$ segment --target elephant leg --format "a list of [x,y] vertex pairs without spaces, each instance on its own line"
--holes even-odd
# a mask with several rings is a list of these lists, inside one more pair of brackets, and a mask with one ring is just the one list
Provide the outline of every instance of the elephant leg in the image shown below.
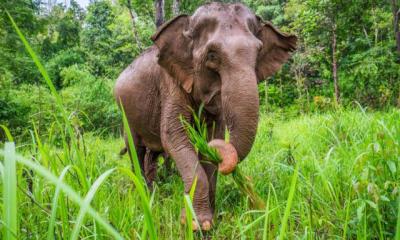
[[[177,168],[184,182],[184,190],[187,195],[190,191],[194,180],[196,177],[197,181],[193,202],[193,206],[198,220],[203,230],[210,230],[213,216],[209,200],[209,184],[207,175],[199,161],[198,155],[191,144],[181,123],[179,120],[180,115],[190,120],[191,116],[191,111],[187,109],[188,103],[183,102],[182,99],[174,103],[168,102],[164,103],[161,120],[161,138],[164,148],[170,156],[174,159]],[[181,216],[181,220],[185,219],[184,213]]]
[[218,169],[216,165],[209,162],[202,162],[203,169],[204,169],[207,175],[208,180],[209,184],[209,200],[211,209],[214,215],[215,211],[215,201],[217,181],[218,173]]
[[157,175],[157,159],[160,153],[158,152],[153,151],[147,148],[146,154],[144,160],[144,174],[148,188],[152,190],[153,186],[153,183]]
[[[192,204],[196,215],[196,217],[201,226],[202,230],[210,230],[213,219],[213,211],[210,204],[210,192],[209,187],[210,187],[207,175],[203,167],[198,161],[193,158],[189,158],[183,159],[182,156],[190,156],[189,150],[187,151],[182,150],[179,154],[184,161],[175,160],[179,172],[183,180],[184,184],[184,188],[185,194],[189,194],[193,184],[194,179],[197,179],[195,192]],[[182,208],[181,215],[181,222],[186,224],[186,210]],[[197,229],[196,225],[193,229]],[[175,159],[174,155],[171,156]]]

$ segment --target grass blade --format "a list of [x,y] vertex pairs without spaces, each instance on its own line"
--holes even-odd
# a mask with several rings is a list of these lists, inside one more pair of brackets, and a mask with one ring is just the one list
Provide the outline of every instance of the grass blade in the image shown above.
[[346,202],[346,209],[345,220],[343,228],[343,234],[342,239],[347,239],[347,231],[349,222],[350,214],[351,197],[351,190],[352,186],[349,187],[348,196]]
[[[12,17],[7,10],[6,12],[11,22],[13,27],[18,35],[20,39],[23,43],[27,51],[31,57],[41,74],[49,87],[52,94],[55,97],[59,107],[63,105],[62,104],[61,98],[58,94],[54,85],[50,79],[50,78],[47,72],[37,56],[24,36],[20,30]],[[63,109],[62,110],[64,113]]]
[[[186,215],[186,225],[187,229],[186,238],[187,239],[191,240],[194,239],[193,233],[193,229],[192,220],[194,215],[192,215],[192,210],[191,212],[192,204],[190,198],[190,196],[186,194],[184,194],[184,203]],[[200,229],[200,226],[197,227]]]
[[4,180],[4,167],[2,163],[0,161],[0,181],[1,179],[3,183]]
[[[40,165],[36,163],[31,160],[26,159],[16,154],[16,161],[21,164],[22,164],[35,171],[39,175],[46,179],[50,182],[57,186],[60,186],[60,188],[72,201],[81,206],[84,200],[68,185],[61,181],[54,175],[46,169]],[[110,224],[101,217],[99,213],[90,206],[88,206],[87,209],[88,214],[96,220],[109,234],[113,236],[114,239],[122,240],[123,238]],[[0,155],[5,155],[4,151],[0,150]]]
[[193,232],[193,226],[192,221],[194,220],[200,232],[200,233],[202,237],[201,227],[196,216],[194,209],[192,204],[197,185],[197,179],[198,181],[197,175],[196,175],[193,181],[189,194],[184,194],[184,203],[186,215],[187,235],[187,239],[194,239]]
[[[58,206],[58,200],[60,193],[61,190],[59,184],[56,188],[52,203],[52,207],[51,218],[50,216],[48,231],[47,236],[47,240],[51,240],[54,239],[54,229],[56,218]],[[60,175],[59,180],[59,181],[63,181],[64,178],[66,174],[71,167],[72,166],[68,166],[64,168]]]
[[148,230],[150,239],[157,239],[157,233],[155,227],[153,218],[151,214],[151,207],[149,193],[146,182],[143,177],[134,143],[132,134],[122,103],[120,103],[120,107],[122,114],[124,130],[128,141],[128,146],[130,154],[131,164],[133,167],[132,172],[126,172],[125,169],[120,169],[124,172],[129,176],[134,183],[139,193],[144,213],[145,217],[145,221],[143,229],[142,236],[146,236]]
[[295,190],[298,177],[299,169],[299,163],[297,163],[295,168],[294,173],[292,177],[290,189],[284,215],[282,221],[279,238],[281,240],[286,239],[286,229],[288,220],[290,215],[292,203],[293,201]]
[[270,193],[271,189],[269,187],[268,192],[267,203],[265,213],[265,219],[263,233],[263,240],[267,240],[268,236],[269,224],[269,216],[270,200]]
[[[146,184],[145,183],[144,179],[143,179],[139,162],[136,150],[133,139],[132,133],[130,128],[129,125],[122,103],[120,103],[120,107],[122,114],[124,131],[127,137],[128,141],[128,146],[130,150],[131,158],[130,158],[132,162],[131,163],[133,167],[133,171],[138,178],[143,182],[142,185]],[[147,186],[145,189],[147,190]]]
[[70,240],[74,240],[78,239],[81,226],[83,224],[84,218],[86,214],[88,206],[90,206],[90,204],[94,196],[98,189],[105,180],[115,169],[114,167],[114,169],[110,169],[102,174],[97,179],[91,187],[84,200],[82,205],[79,207],[81,207],[78,215],[77,220],[75,225]]
[[395,239],[398,240],[400,240],[400,198],[398,198],[398,209],[397,222],[396,231],[396,235]]
[[11,133],[10,132],[8,128],[4,125],[1,125],[0,123],[0,126],[3,130],[4,131],[7,138],[9,142],[14,142],[14,140]]
[[143,180],[141,180],[133,173],[129,169],[123,168],[119,168],[119,170],[125,174],[132,180],[136,187],[136,189],[139,194],[142,206],[144,212],[145,222],[145,230],[149,232],[149,236],[151,240],[156,240],[157,238],[157,233],[155,227],[154,221],[151,214],[150,200],[148,195],[148,191],[146,189],[147,184],[144,184]]
[[[265,211],[265,213],[264,214],[260,216],[252,222],[244,227],[241,231],[241,235],[245,235],[243,234],[250,230],[255,226],[264,221],[264,227],[265,225],[266,219],[268,220],[270,214],[277,210],[278,208],[277,206],[269,211]],[[260,213],[261,211],[256,210],[256,211],[253,210],[246,213]],[[243,214],[242,218],[244,216]]]
[[4,190],[3,194],[4,208],[4,222],[5,226],[3,236],[5,240],[16,240],[18,235],[18,231],[17,220],[18,217],[17,212],[17,196],[16,192],[17,190],[16,167],[15,144],[12,142],[6,142],[5,145],[4,158],[5,156],[4,169]]

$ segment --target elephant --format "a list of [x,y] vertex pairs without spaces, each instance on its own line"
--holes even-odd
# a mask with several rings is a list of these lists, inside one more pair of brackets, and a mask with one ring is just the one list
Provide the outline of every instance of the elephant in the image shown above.
[[[202,230],[209,230],[212,226],[215,209],[215,196],[218,166],[203,161],[192,145],[179,118],[184,117],[188,122],[193,121],[192,111],[203,107],[203,116],[208,126],[214,125],[213,139],[223,139],[227,128],[230,135],[230,142],[236,150],[240,162],[247,156],[254,142],[259,118],[259,104],[258,83],[273,75],[289,59],[297,44],[297,36],[281,32],[270,23],[264,21],[253,13],[248,7],[240,3],[218,3],[214,2],[201,6],[191,15],[180,15],[162,25],[151,38],[154,43],[130,64],[118,77],[114,90],[115,99],[124,109],[133,138],[140,164],[143,169],[147,181],[151,183],[154,177],[156,159],[158,155],[165,152],[173,159],[184,183],[184,192],[188,193],[196,176],[197,183],[193,201],[193,207]],[[180,218],[185,219],[183,210]]]

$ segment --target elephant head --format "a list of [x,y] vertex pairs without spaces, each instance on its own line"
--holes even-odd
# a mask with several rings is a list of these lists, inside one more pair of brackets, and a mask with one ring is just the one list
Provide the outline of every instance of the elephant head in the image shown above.
[[207,111],[217,116],[230,133],[230,141],[236,149],[240,159],[244,159],[250,150],[254,140],[257,128],[259,108],[259,100],[257,83],[274,74],[289,57],[291,52],[295,50],[297,38],[279,31],[269,23],[264,22],[256,16],[245,6],[241,4],[232,4],[213,3],[200,7],[192,16],[180,15],[163,25],[152,38],[159,51],[158,63],[163,68],[173,77],[186,93],[191,95],[195,102],[203,102]]

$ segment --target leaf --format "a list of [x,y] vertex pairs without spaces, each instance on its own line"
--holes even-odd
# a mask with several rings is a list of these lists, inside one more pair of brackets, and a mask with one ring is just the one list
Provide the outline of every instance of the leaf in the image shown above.
[[79,232],[83,223],[84,223],[84,219],[88,208],[94,196],[98,189],[106,179],[115,169],[109,169],[98,177],[98,179],[94,182],[89,191],[84,199],[79,212],[78,215],[72,234],[70,240],[74,240],[78,239],[79,235]]
[[4,131],[9,142],[14,142],[12,135],[9,130],[5,125],[0,125],[0,126]]

